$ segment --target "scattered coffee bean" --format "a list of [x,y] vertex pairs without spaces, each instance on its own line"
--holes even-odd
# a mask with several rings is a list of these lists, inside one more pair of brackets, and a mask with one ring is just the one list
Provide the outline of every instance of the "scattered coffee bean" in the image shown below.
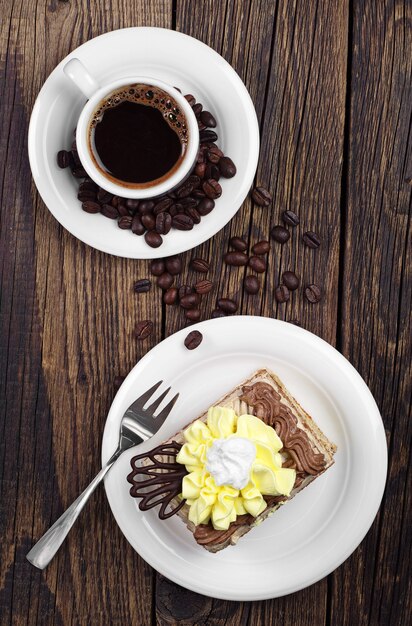
[[[205,177],[206,181],[208,180],[212,180],[217,183],[220,179],[220,171],[217,165],[210,163],[208,163],[206,167],[205,173]],[[207,192],[204,189],[205,193]]]
[[[125,200],[125,204],[127,208],[134,212],[138,209],[139,205],[139,200],[129,198]],[[116,196],[112,198],[112,203],[115,207],[117,205],[113,203],[116,197],[118,201],[122,200]]]
[[226,314],[221,309],[217,308],[212,311],[211,318],[213,319],[217,318],[226,317]]
[[146,229],[145,228],[142,223],[139,215],[137,214],[133,217],[132,222],[131,229],[134,234],[138,235],[142,235],[144,234]]
[[181,198],[185,198],[189,196],[193,190],[193,185],[187,180],[176,190],[176,194],[179,199]]
[[192,229],[194,224],[193,220],[187,215],[183,213],[179,213],[181,214],[178,214],[172,218],[172,225],[175,229],[187,231]]
[[290,291],[292,291],[296,290],[299,286],[300,282],[298,277],[294,272],[290,271],[287,271],[283,272],[282,277],[283,283],[287,286]]
[[77,195],[77,199],[82,202],[84,202],[88,200],[95,200],[96,198],[96,194],[94,191],[90,190],[80,190],[80,187]]
[[148,292],[151,288],[151,281],[148,279],[141,279],[137,281],[134,284],[133,288],[136,293],[144,293]]
[[236,312],[238,308],[238,306],[237,302],[231,299],[227,298],[219,298],[217,301],[217,307],[226,313],[232,314]]
[[290,297],[290,293],[289,290],[286,285],[280,284],[275,290],[275,297],[278,303],[284,303],[288,301]]
[[194,288],[188,285],[181,285],[178,290],[178,294],[180,300],[181,299],[185,296],[194,293]]
[[298,226],[300,222],[299,218],[296,213],[292,212],[294,211],[287,210],[282,213],[282,218],[283,222],[293,227],[294,227]]
[[246,276],[244,282],[244,286],[245,290],[248,294],[253,295],[258,293],[260,287],[259,282],[256,276],[251,275],[247,275],[249,276]]
[[76,178],[85,178],[87,175],[87,173],[82,167],[72,168],[72,175]]
[[166,197],[156,203],[153,208],[153,212],[156,216],[157,215],[168,210],[172,205],[173,203],[173,199],[169,198]]
[[265,207],[269,206],[272,200],[272,196],[268,190],[263,187],[255,187],[252,192],[252,199],[258,206]]
[[201,311],[198,309],[190,309],[185,311],[185,315],[186,319],[192,322],[196,322],[200,320],[201,316]]
[[268,253],[270,248],[270,245],[268,241],[258,241],[252,248],[252,252],[257,255],[264,255]]
[[209,270],[210,266],[209,262],[203,259],[197,258],[193,258],[190,262],[190,269],[197,272],[202,273],[207,273]]
[[239,237],[232,237],[229,242],[230,246],[236,250],[237,251],[244,252],[246,251],[248,246],[247,242],[243,239]]
[[197,293],[201,295],[207,294],[208,293],[213,289],[214,283],[209,280],[206,279],[199,281],[195,284],[194,288],[196,292]]
[[202,216],[206,216],[207,215],[214,209],[215,205],[215,204],[214,200],[207,198],[201,199],[198,205],[197,208],[198,213]]
[[202,143],[213,142],[217,141],[218,137],[218,135],[214,131],[208,129],[200,131],[199,136],[201,144]]
[[153,327],[153,322],[150,320],[142,320],[136,324],[135,331],[135,335],[138,340],[143,340],[149,336],[153,331],[154,325]]
[[200,178],[204,178],[206,169],[206,163],[204,162],[200,163],[197,163],[197,164],[194,171],[196,175]]
[[144,200],[139,203],[138,207],[138,211],[140,215],[142,215],[150,213],[153,211],[155,204],[152,200]]
[[182,261],[180,257],[176,255],[169,257],[165,259],[166,271],[168,272],[172,275],[176,275],[181,273],[182,269]]
[[74,169],[83,169],[83,167],[79,157],[78,153],[76,149],[72,149],[70,153],[71,158],[73,163]]
[[187,215],[192,219],[194,224],[199,224],[201,220],[201,217],[199,213],[195,207],[187,207],[185,210],[186,215]]
[[59,167],[63,169],[63,168],[72,167],[73,165],[73,159],[71,153],[65,150],[62,150],[58,152],[57,157],[57,162]]
[[170,274],[167,272],[163,272],[157,279],[157,284],[162,290],[166,290],[170,287],[171,287],[174,281],[174,277]]
[[209,178],[203,183],[202,188],[208,198],[215,200],[221,196],[222,190],[221,185],[217,181],[212,178]]
[[181,298],[180,299],[180,306],[185,309],[187,309],[196,308],[199,304],[199,295],[195,293],[191,293],[187,295],[186,295]]
[[169,287],[165,292],[163,296],[163,300],[166,305],[171,305],[175,303],[176,303],[178,296],[178,289],[175,287]]
[[193,111],[196,117],[200,117],[199,116],[202,111],[203,107],[201,103],[195,103],[192,108],[193,108]]
[[118,221],[118,227],[121,229],[125,230],[127,229],[131,229],[132,223],[132,216],[128,215],[129,216],[122,216]]
[[211,128],[215,128],[217,124],[215,119],[213,115],[208,111],[205,110],[201,112],[200,117],[201,122],[207,127]]
[[142,223],[148,231],[153,231],[156,225],[156,220],[152,213],[146,213],[141,216],[141,221]]
[[110,204],[103,204],[101,207],[101,213],[106,217],[112,219],[117,219],[119,215],[117,209]]
[[187,349],[192,350],[197,348],[201,343],[203,339],[203,335],[198,331],[195,330],[190,332],[185,339],[184,344]]
[[321,241],[320,237],[315,233],[311,231],[308,231],[303,234],[302,238],[304,243],[309,247],[313,249],[316,249],[320,247]]
[[156,217],[155,226],[155,230],[161,235],[165,235],[169,233],[171,229],[172,225],[172,216],[167,212],[161,212]]
[[97,198],[99,202],[103,204],[106,203],[110,203],[113,197],[113,195],[102,188],[99,188],[97,194]]
[[85,212],[93,214],[100,213],[100,204],[96,202],[89,200],[87,201],[82,203],[82,208]]
[[186,180],[186,182],[190,183],[192,186],[193,190],[197,189],[200,185],[200,177],[196,176],[198,175],[191,174]]
[[160,246],[163,242],[162,238],[160,234],[153,230],[152,230],[145,232],[145,240],[148,245],[153,248],[156,248]]
[[229,252],[225,254],[223,258],[226,264],[230,266],[245,266],[248,262],[248,256],[244,252],[237,251],[233,252]]
[[276,241],[282,244],[286,243],[289,239],[290,237],[290,233],[287,229],[280,225],[275,225],[271,230],[271,237]]
[[319,286],[315,284],[310,284],[312,285],[308,285],[305,289],[305,295],[307,299],[310,303],[318,303],[322,298],[322,294],[321,290]]
[[192,107],[195,105],[196,101],[195,97],[191,94],[185,94],[184,97]]
[[[94,182],[89,179],[82,182],[79,186],[79,191],[91,191],[97,194],[98,188],[98,187]],[[113,202],[112,200],[113,207],[114,206],[116,206]]]
[[263,258],[259,256],[251,256],[249,260],[249,267],[253,270],[258,273],[262,273],[266,271],[267,265],[266,260]]
[[213,145],[206,153],[207,160],[211,163],[216,164],[214,165],[218,164],[221,158],[224,157],[224,154],[217,146]]
[[114,204],[112,199],[111,205],[112,204],[116,208],[120,216],[126,217],[130,217],[132,220],[132,216],[131,216],[128,208],[124,205],[120,203],[118,204]]
[[165,265],[165,261],[162,259],[154,259],[153,261],[152,259],[150,266],[150,270],[151,274],[155,276],[159,276],[164,273],[166,269]]
[[115,389],[119,389],[123,382],[124,382],[125,378],[126,377],[120,376],[116,376],[114,380],[114,385]]
[[231,178],[235,176],[237,171],[237,169],[233,161],[228,157],[225,156],[220,158],[218,166],[221,174],[224,178]]

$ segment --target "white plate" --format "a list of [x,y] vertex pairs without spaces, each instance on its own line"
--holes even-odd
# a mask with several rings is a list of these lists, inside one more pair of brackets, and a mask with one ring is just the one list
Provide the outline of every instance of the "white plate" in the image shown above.
[[[129,28],[113,31],[90,40],[75,50],[62,61],[49,76],[39,94],[31,116],[29,132],[29,157],[33,176],[39,192],[50,211],[65,228],[79,239],[97,249],[119,256],[130,258],[154,258],[183,252],[196,246],[213,236],[232,218],[243,202],[253,181],[259,152],[259,132],[255,109],[245,86],[235,71],[218,53],[196,39],[174,31],[158,28]],[[237,165],[237,174],[233,179],[221,181],[223,192],[214,210],[189,232],[173,230],[165,238],[161,248],[155,249],[148,247],[143,238],[118,228],[115,222],[100,215],[91,215],[82,211],[76,196],[78,184],[69,171],[58,168],[56,161],[57,152],[63,148],[69,148],[73,140],[72,134],[85,99],[63,73],[63,66],[71,57],[78,57],[102,86],[117,78],[138,74],[156,77],[180,88],[183,93],[192,93],[206,108],[215,114],[218,124],[219,146]]]
[[[149,352],[132,370],[116,396],[108,416],[103,439],[102,459],[104,463],[116,447],[121,416],[135,398],[161,378],[181,396],[165,425],[150,441],[124,454],[106,477],[105,487],[111,508],[121,529],[133,547],[151,566],[176,583],[205,595],[232,600],[260,600],[289,594],[318,581],[339,566],[360,543],[373,521],[382,498],[387,468],[387,447],[382,421],[374,399],[361,377],[344,357],[320,338],[298,327],[281,321],[258,317],[239,316],[205,321],[189,328],[201,330],[205,339],[196,350],[188,351],[183,342],[189,330],[185,329],[169,337]],[[334,466],[258,527],[252,530],[235,545],[213,555],[199,546],[178,517],[160,521],[155,510],[142,513],[130,494],[126,477],[130,470],[130,458],[138,451],[150,449],[179,430],[255,370],[265,366],[276,372],[297,399],[338,447]]]

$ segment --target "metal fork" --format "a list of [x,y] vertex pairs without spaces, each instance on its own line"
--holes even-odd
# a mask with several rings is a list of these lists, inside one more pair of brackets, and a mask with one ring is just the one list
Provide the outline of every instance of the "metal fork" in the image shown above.
[[154,435],[163,424],[171,411],[179,395],[175,395],[156,417],[154,413],[160,404],[170,391],[170,387],[163,392],[148,408],[143,408],[163,381],[159,381],[132,403],[122,417],[119,436],[118,447],[106,464],[88,486],[81,494],[34,546],[26,556],[29,562],[40,569],[44,569],[54,557],[90,496],[116,461],[124,451],[145,441]]

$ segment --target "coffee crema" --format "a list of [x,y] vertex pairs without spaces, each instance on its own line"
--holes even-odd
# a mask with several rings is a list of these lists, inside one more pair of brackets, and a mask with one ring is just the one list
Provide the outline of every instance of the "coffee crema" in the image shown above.
[[129,188],[145,188],[154,186],[168,179],[180,166],[187,150],[189,133],[186,118],[178,103],[166,92],[157,87],[144,84],[131,84],[114,91],[104,98],[96,108],[89,124],[89,151],[94,163],[107,179]]

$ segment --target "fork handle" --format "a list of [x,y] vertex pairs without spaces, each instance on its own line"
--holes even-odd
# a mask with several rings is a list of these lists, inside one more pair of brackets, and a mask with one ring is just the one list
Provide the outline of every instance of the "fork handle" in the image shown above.
[[32,548],[26,557],[30,563],[42,570],[48,565],[60,547],[87,501],[121,453],[121,449],[118,449],[91,482],[88,486]]

